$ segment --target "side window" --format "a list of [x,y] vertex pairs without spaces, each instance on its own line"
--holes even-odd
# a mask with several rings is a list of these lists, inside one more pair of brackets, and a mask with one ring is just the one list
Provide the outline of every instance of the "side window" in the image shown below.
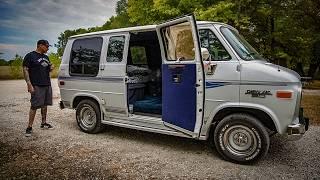
[[114,37],[110,37],[109,40],[107,54],[107,59],[106,57],[107,62],[121,62],[123,58],[123,54],[125,41],[125,36],[112,36]]
[[147,64],[147,57],[145,47],[141,46],[134,46],[130,48],[131,58],[132,56],[132,61],[133,65],[142,65],[140,64],[144,65]]
[[230,60],[231,58],[231,56],[229,54],[218,39],[212,31],[208,29],[200,29],[199,32],[200,43],[202,48],[207,48],[211,56],[211,59],[215,61],[223,61]]
[[163,40],[164,40],[166,55],[167,60],[176,60],[180,59],[181,61],[194,60],[195,56],[194,46],[193,39],[192,31],[191,27],[190,22],[184,22],[186,23],[182,23],[174,25],[161,29]]
[[70,62],[69,67],[70,65],[70,75],[89,76],[95,76],[98,74],[101,51],[103,39],[99,37],[94,37],[96,38],[79,39],[74,41],[71,52]]

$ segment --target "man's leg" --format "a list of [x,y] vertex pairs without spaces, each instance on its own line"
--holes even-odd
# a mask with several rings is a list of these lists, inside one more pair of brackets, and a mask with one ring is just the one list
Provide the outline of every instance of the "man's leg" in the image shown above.
[[50,124],[46,122],[47,110],[47,106],[44,106],[41,108],[42,122],[40,127],[42,128],[53,129],[53,126]]
[[36,113],[36,110],[38,109],[34,108],[31,107],[29,111],[29,121],[28,126],[26,130],[26,134],[24,134],[28,137],[31,136],[32,131],[32,127]]
[[42,122],[42,124],[45,124],[46,122],[47,110],[47,106],[45,106],[41,108]]
[[35,117],[37,109],[34,109],[30,108],[29,115],[29,122],[28,127],[32,127]]

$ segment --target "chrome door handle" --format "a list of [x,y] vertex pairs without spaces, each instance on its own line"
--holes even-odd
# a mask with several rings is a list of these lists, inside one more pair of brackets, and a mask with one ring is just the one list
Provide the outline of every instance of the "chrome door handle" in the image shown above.
[[103,65],[100,65],[100,70],[104,70],[105,68],[105,64],[101,64]]

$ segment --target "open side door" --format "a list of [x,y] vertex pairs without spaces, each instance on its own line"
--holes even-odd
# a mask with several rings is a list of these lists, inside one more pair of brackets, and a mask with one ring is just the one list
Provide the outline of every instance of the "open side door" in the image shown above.
[[157,26],[157,34],[160,42],[162,61],[162,119],[165,125],[180,131],[195,138],[199,137],[200,129],[202,125],[204,100],[204,77],[198,33],[194,16],[190,15],[191,16],[186,16],[166,22]]

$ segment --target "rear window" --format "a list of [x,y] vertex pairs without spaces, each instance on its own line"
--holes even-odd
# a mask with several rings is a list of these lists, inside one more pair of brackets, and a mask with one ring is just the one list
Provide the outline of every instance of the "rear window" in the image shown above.
[[115,37],[110,37],[108,46],[107,57],[107,62],[121,62],[123,58],[123,54],[125,41],[125,36],[113,36]]
[[98,74],[101,51],[103,39],[100,37],[96,37],[92,38],[80,39],[74,41],[71,52],[70,62],[69,67],[70,65],[70,75],[77,76],[95,76]]

